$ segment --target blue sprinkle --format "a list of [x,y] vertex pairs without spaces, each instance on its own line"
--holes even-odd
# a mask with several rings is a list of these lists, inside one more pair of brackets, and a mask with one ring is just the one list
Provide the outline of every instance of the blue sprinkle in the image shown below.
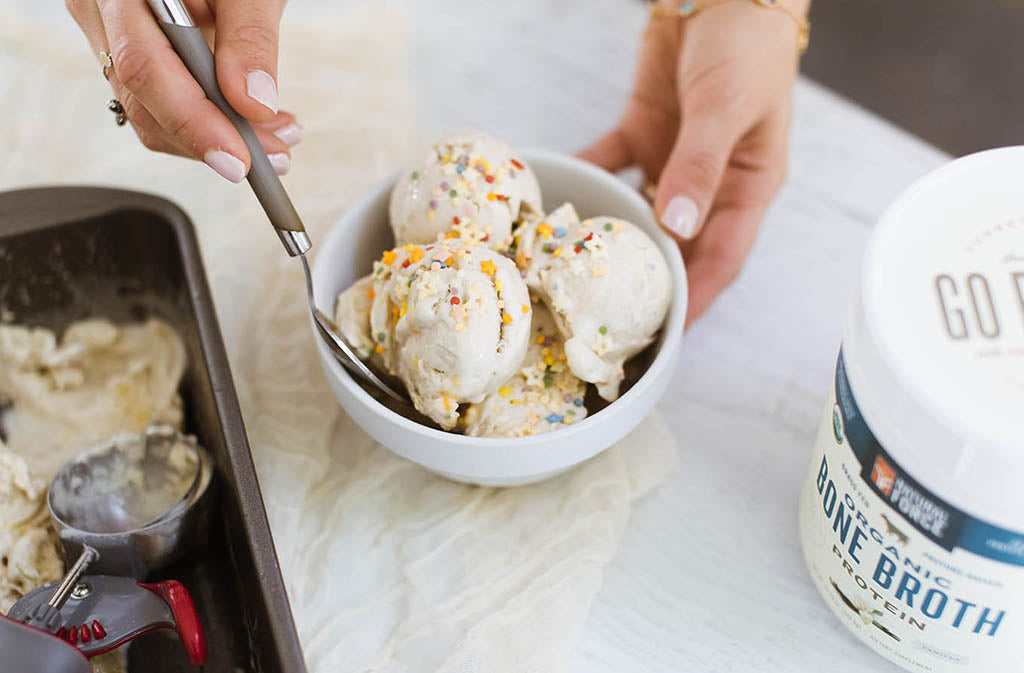
[[578,397],[573,400],[574,405],[578,407],[582,407],[584,403],[584,399]]
[[564,238],[567,234],[566,228],[558,227],[553,230],[554,235],[558,238]]
[[463,165],[458,165],[456,169],[456,172],[460,174],[464,172],[465,168],[465,166]]
[[547,422],[554,424],[563,422],[564,418],[563,416],[556,414],[552,414],[546,417]]

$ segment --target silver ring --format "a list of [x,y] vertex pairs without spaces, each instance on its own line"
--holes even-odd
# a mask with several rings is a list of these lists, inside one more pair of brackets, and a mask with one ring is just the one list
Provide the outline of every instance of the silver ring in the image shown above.
[[99,56],[102,67],[102,72],[105,79],[109,82],[109,74],[108,69],[113,68],[113,63],[112,56],[106,51],[100,51]]
[[107,108],[115,115],[115,123],[119,126],[124,126],[127,120],[125,109],[119,100],[115,99],[111,99],[107,104]]

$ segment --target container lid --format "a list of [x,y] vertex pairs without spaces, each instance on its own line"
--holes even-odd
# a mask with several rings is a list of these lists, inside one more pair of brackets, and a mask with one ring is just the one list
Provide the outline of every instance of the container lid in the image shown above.
[[1024,412],[1024,146],[982,152],[954,161],[918,181],[889,208],[876,227],[867,250],[846,344],[852,367],[851,384],[870,424],[883,443],[893,442],[917,475],[954,477],[964,490],[996,486],[991,478],[1012,475],[1018,484],[1024,472],[1024,441],[1020,419]]

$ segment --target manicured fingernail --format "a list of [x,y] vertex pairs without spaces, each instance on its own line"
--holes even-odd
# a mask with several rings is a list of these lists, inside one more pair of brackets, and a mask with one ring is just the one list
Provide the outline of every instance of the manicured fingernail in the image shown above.
[[282,153],[275,153],[267,155],[269,160],[276,173],[279,175],[284,175],[290,168],[290,158],[288,154]]
[[302,134],[300,126],[296,123],[292,123],[274,131],[274,135],[284,142],[287,146],[292,147],[298,144],[302,139]]
[[234,183],[240,182],[245,176],[245,166],[243,162],[236,157],[226,152],[219,150],[211,150],[204,155],[204,162],[219,174],[226,179]]
[[259,70],[249,72],[246,76],[247,92],[250,97],[262,104],[276,113],[278,111],[277,102],[278,94],[275,80],[268,73]]
[[670,200],[661,217],[661,221],[664,226],[681,238],[688,239],[694,235],[697,226],[699,213],[697,205],[692,199],[684,196],[677,195]]

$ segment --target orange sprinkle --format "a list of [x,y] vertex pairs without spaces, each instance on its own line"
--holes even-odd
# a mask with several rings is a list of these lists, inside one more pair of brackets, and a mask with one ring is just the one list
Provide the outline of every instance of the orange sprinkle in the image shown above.
[[397,257],[397,253],[393,250],[388,250],[383,253],[381,261],[386,265],[390,266],[396,261]]
[[384,352],[384,348],[380,345],[377,345],[375,349],[376,354],[381,354]]
[[450,256],[445,259],[445,262],[446,266],[450,267],[453,265],[453,261],[454,261],[452,256]]
[[375,292],[372,286],[366,291],[366,296],[369,300],[373,300],[375,297]]
[[497,270],[495,263],[491,260],[484,260],[481,264],[481,270],[486,274],[490,276],[494,276]]
[[546,339],[543,335],[539,335],[536,337],[535,344],[536,342],[539,346],[540,345],[544,344]]
[[451,411],[451,404],[448,396],[446,395],[442,395],[442,400],[446,411]]
[[527,314],[530,312],[530,308],[528,304],[524,304],[521,306],[521,310],[523,314]]
[[537,226],[536,232],[540,234],[546,239],[550,238],[552,233],[553,229],[550,225],[545,222]]
[[419,261],[423,258],[424,254],[423,249],[417,246],[411,251],[410,260],[414,263]]
[[496,200],[498,198],[496,194],[492,192],[491,192],[487,194],[487,200],[492,201]]
[[503,322],[506,324],[510,324],[514,321],[511,315],[507,313],[504,313],[502,317]]

